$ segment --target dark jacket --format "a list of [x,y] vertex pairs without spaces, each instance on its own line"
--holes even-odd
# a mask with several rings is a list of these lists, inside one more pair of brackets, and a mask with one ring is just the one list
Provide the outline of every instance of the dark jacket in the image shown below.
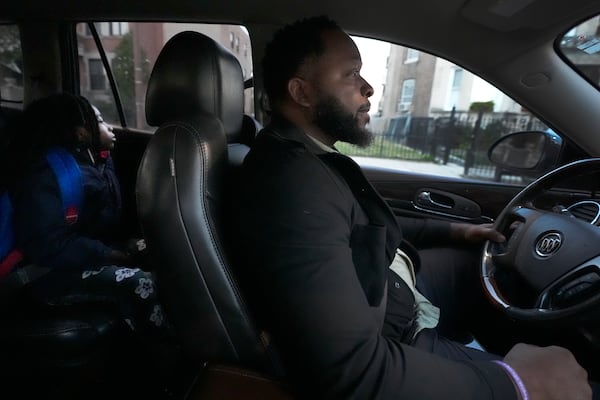
[[23,252],[27,261],[43,267],[56,268],[71,268],[82,269],[105,264],[111,249],[109,245],[114,238],[121,215],[121,202],[120,191],[110,155],[106,160],[99,160],[97,165],[93,165],[86,153],[73,153],[81,171],[83,187],[83,201],[79,210],[77,223],[67,224],[58,183],[51,168],[45,160],[41,160],[16,184],[13,194],[15,232],[17,245]]
[[[389,267],[397,247],[403,243],[401,230],[391,210],[366,179],[356,163],[344,155],[325,152],[284,119],[276,118],[257,138],[243,165],[239,225],[244,246],[244,263],[240,265],[244,284],[263,313],[261,317],[279,349],[291,378],[308,398],[379,399],[516,399],[516,392],[510,379],[499,366],[488,361],[449,360],[404,344],[399,336],[384,333],[387,290],[393,290],[406,306],[405,321],[412,315],[414,300],[408,287],[401,280],[399,285],[386,285]],[[427,237],[428,233],[420,232],[415,228],[416,236]]]

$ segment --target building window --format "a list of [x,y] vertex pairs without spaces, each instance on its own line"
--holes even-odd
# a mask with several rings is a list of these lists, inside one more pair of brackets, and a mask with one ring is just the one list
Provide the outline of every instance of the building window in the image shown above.
[[407,48],[406,53],[405,59],[404,63],[412,63],[418,61],[419,57],[419,51],[415,49],[409,48]]
[[93,90],[106,90],[106,84],[105,79],[104,70],[101,59],[89,59],[89,67],[90,89]]
[[[123,36],[129,32],[129,23],[125,22],[94,22],[95,29],[101,37],[112,36]],[[92,35],[87,24],[86,25],[85,32],[88,37]]]
[[413,100],[415,84],[415,79],[409,79],[402,82],[402,88],[400,98],[398,102],[397,109],[400,112],[409,111]]
[[109,34],[112,36],[122,36],[129,32],[128,25],[128,23],[124,22],[111,22],[109,28]]
[[109,36],[110,34],[110,23],[106,22],[100,22],[102,23],[97,23],[95,24],[98,32],[100,36]]
[[447,110],[457,106],[459,102],[461,90],[463,75],[463,69],[455,68],[452,75],[451,85],[448,102],[446,106]]
[[461,69],[455,69],[453,78],[452,83],[452,91],[456,91],[460,90],[460,88],[462,81],[463,70]]

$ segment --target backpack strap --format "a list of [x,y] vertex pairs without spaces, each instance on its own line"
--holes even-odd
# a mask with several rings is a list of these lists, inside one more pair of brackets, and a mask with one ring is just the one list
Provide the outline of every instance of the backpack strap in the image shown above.
[[81,172],[75,158],[65,149],[61,147],[55,147],[48,150],[46,154],[46,159],[53,171],[58,183],[61,194],[66,223],[71,224],[77,222],[78,218],[79,210],[81,206],[83,197],[83,186]]
[[15,265],[23,259],[23,256],[20,250],[14,248],[15,244],[15,240],[13,228],[13,207],[7,192],[0,193],[0,279],[10,272]]
[[[2,192],[0,198],[0,279],[10,276],[3,280],[2,291],[6,291],[7,287],[15,289],[44,274],[49,270],[36,267],[29,271],[23,268],[9,275],[14,268],[23,258],[22,252],[15,245],[13,218],[13,207],[7,192]],[[65,148],[55,147],[47,151],[46,158],[58,182],[66,223],[71,224],[76,223],[83,198],[83,183],[80,169],[75,159]]]
[[14,240],[13,223],[12,224],[13,216],[13,207],[7,192],[0,193],[0,238],[3,240],[0,240],[0,260],[4,258],[13,248],[15,239]]

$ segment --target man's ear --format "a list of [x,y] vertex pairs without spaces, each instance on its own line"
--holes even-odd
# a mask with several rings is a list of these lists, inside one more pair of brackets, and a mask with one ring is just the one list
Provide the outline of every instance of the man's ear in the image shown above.
[[298,77],[294,77],[289,80],[287,85],[288,93],[293,101],[302,106],[307,108],[311,106],[310,97],[310,90],[309,83],[305,80]]

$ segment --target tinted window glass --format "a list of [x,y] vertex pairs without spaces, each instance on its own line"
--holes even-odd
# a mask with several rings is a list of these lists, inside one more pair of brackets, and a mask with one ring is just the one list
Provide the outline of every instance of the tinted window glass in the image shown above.
[[[233,53],[240,62],[245,79],[252,78],[252,61],[250,39],[247,31],[243,26],[212,24],[150,23],[109,22],[95,22],[94,25],[98,33],[120,95],[128,127],[140,129],[153,130],[145,122],[145,97],[148,80],[155,61],[164,44],[177,33],[188,30],[198,31],[211,37]],[[106,121],[113,124],[120,124],[114,99],[100,55],[87,24],[81,23],[77,28],[79,46],[80,90],[82,95],[86,96],[101,110]],[[250,88],[245,90],[245,112],[253,116],[253,90]]]
[[405,47],[370,39],[354,37],[361,53],[363,64],[361,75],[373,86],[375,93],[371,98],[371,117],[369,128],[375,134],[373,143],[368,148],[359,148],[343,143],[335,144],[341,151],[356,158],[362,165],[373,165],[438,175],[493,181],[499,181],[523,185],[533,178],[513,175],[499,170],[488,160],[487,151],[497,139],[510,133],[527,130],[546,130],[547,126],[504,93],[472,73],[444,59]]
[[23,100],[23,71],[22,73],[23,61],[19,30],[16,25],[0,25],[0,99],[4,102],[22,104]]

